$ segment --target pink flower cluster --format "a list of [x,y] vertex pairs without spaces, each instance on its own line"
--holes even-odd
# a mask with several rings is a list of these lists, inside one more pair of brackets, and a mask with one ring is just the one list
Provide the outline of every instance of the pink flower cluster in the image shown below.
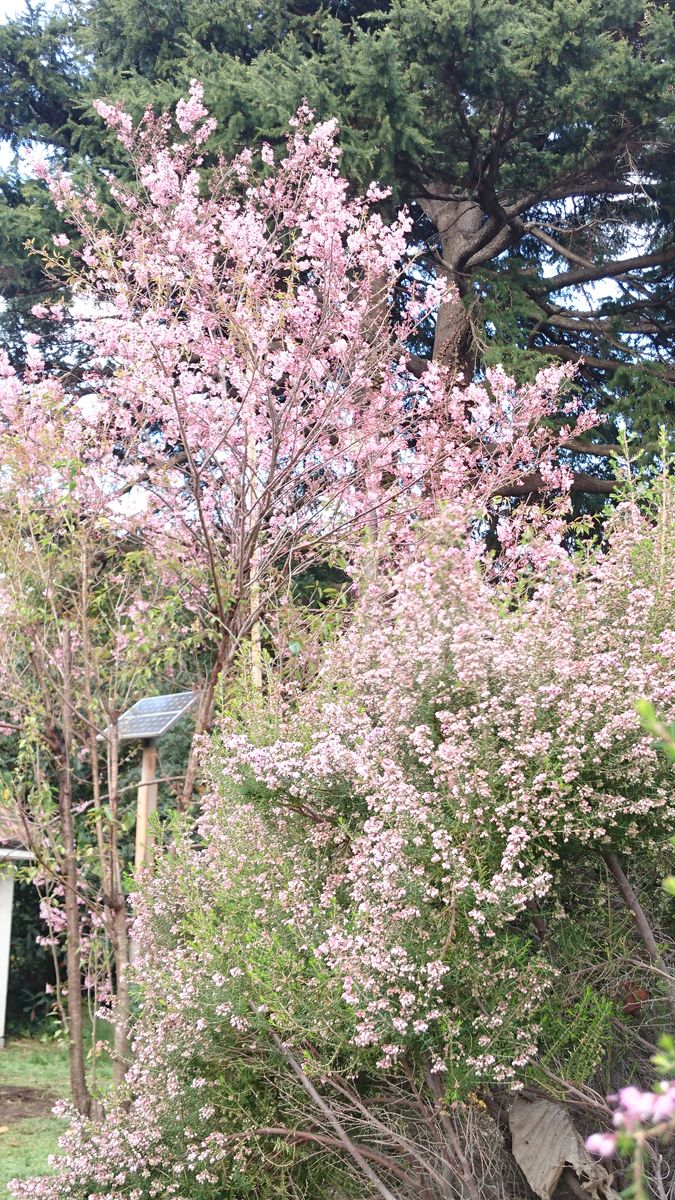
[[[617,1096],[609,1098],[615,1101],[613,1123],[617,1131],[633,1135],[639,1131],[648,1136],[675,1132],[675,1081],[664,1081],[653,1091],[644,1091],[634,1086],[628,1086],[620,1089]],[[610,1132],[593,1133],[586,1141],[588,1151],[601,1157],[611,1157],[617,1152],[617,1135]]]

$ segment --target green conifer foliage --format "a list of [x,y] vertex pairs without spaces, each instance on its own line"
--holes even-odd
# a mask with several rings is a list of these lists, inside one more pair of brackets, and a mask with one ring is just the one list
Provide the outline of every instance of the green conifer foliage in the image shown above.
[[[109,165],[117,153],[89,106],[98,95],[124,101],[136,114],[148,103],[161,108],[179,97],[191,76],[204,80],[207,101],[220,123],[211,148],[229,153],[262,136],[281,148],[289,116],[304,97],[322,117],[335,114],[341,123],[345,170],[358,187],[376,178],[392,187],[392,203],[414,203],[419,218],[414,234],[431,269],[446,273],[456,284],[461,300],[440,310],[433,352],[467,374],[500,360],[523,378],[550,359],[584,361],[583,376],[591,398],[651,434],[672,409],[673,345],[674,187],[668,164],[675,136],[672,70],[675,48],[674,14],[670,0],[356,0],[275,0],[270,4],[239,0],[227,5],[210,0],[78,0],[53,15],[37,9],[0,27],[0,127],[16,148],[40,139],[76,170],[83,159]],[[26,266],[21,244],[28,237],[46,240],[52,230],[40,190],[10,169],[0,187],[0,237],[9,247],[1,277],[5,329],[18,352],[20,319],[45,284],[36,263]]]

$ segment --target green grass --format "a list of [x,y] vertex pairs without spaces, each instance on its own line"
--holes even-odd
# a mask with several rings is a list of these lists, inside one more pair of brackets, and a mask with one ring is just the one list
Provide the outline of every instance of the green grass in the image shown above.
[[[69,1097],[68,1053],[65,1045],[62,1041],[10,1040],[0,1054],[0,1086],[19,1086],[38,1089],[55,1097]],[[7,1126],[0,1125],[0,1197],[7,1197],[7,1184],[10,1179],[48,1173],[48,1156],[56,1152],[58,1140],[67,1123],[50,1115],[22,1119]],[[97,1063],[97,1091],[104,1090],[111,1080],[110,1061],[106,1058]]]
[[[0,1196],[7,1196],[7,1184],[10,1179],[46,1173],[48,1169],[48,1156],[57,1150],[58,1137],[65,1127],[65,1122],[50,1115],[24,1119],[2,1127],[0,1134]],[[63,1043],[48,1041],[16,1040],[8,1042],[0,1054],[0,1086],[14,1085],[35,1088],[58,1097],[68,1095],[69,1082],[67,1049]]]
[[47,1158],[58,1150],[58,1138],[65,1127],[67,1122],[51,1117],[21,1120],[9,1126],[7,1132],[0,1133],[0,1197],[9,1195],[7,1185],[10,1179],[46,1174],[49,1170]]
[[38,1088],[51,1092],[58,1096],[67,1096],[69,1085],[68,1058],[67,1049],[64,1042],[51,1040],[17,1039],[8,1041],[4,1050],[0,1051],[0,1085],[16,1085]]

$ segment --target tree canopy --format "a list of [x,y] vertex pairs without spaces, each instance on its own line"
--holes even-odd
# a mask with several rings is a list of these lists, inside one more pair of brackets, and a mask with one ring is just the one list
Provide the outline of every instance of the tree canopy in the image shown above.
[[[468,373],[500,360],[523,378],[547,361],[584,359],[583,375],[592,399],[650,433],[668,414],[673,373],[673,186],[667,166],[673,143],[673,97],[670,74],[675,38],[672,5],[633,0],[402,0],[352,3],[302,1],[220,6],[204,0],[89,0],[48,13],[37,6],[0,28],[0,126],[15,148],[40,140],[76,172],[92,162],[102,169],[118,161],[117,149],[90,106],[97,96],[121,101],[133,112],[174,102],[191,77],[203,80],[207,103],[219,122],[210,147],[230,153],[261,137],[281,146],[288,118],[304,97],[320,116],[339,119],[345,172],[356,187],[376,178],[393,189],[393,203],[410,203],[417,218],[411,237],[423,248],[429,269],[449,275],[462,300],[442,307],[435,331],[435,354]],[[17,350],[21,317],[45,283],[35,259],[26,267],[23,242],[49,237],[53,222],[41,187],[13,166],[3,175],[0,228],[10,247],[2,277],[5,329]]]

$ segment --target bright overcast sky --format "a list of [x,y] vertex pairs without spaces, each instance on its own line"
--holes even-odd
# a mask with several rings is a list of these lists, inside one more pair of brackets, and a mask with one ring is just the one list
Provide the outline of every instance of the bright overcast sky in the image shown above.
[[[25,0],[0,0],[0,22],[14,17],[26,10]],[[42,0],[41,7],[47,10],[52,9],[56,7],[57,0]],[[36,2],[35,7],[38,7]]]
[[11,18],[22,12],[25,8],[24,0],[0,0],[0,21]]

